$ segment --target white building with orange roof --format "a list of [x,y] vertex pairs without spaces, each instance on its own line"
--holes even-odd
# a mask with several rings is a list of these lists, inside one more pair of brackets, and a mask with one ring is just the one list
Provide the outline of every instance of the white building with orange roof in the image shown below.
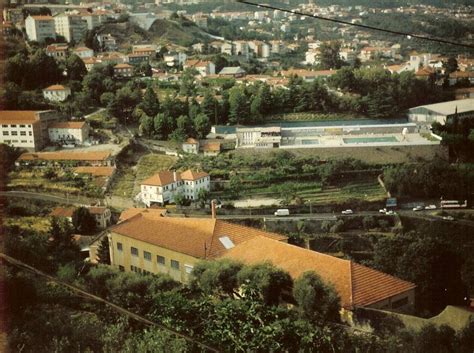
[[134,69],[133,65],[132,65],[125,63],[121,63],[114,66],[114,76],[119,77],[132,77],[133,75],[133,69]]
[[183,66],[184,69],[191,68],[196,69],[199,73],[200,75],[204,77],[210,75],[215,75],[215,64],[212,62],[207,60],[191,59],[187,59]]
[[60,120],[59,115],[54,111],[0,111],[0,122],[1,126],[0,133],[0,143],[4,143],[12,146],[19,147],[34,151],[37,151],[46,146],[49,140],[48,135],[48,124],[56,122]]
[[74,55],[75,54],[81,58],[81,59],[93,57],[94,56],[94,52],[92,49],[85,47],[79,47],[73,50]]
[[68,144],[72,143],[78,145],[82,145],[89,137],[89,126],[86,122],[82,121],[83,122],[57,122],[50,125],[48,129],[50,141],[53,142]]
[[25,27],[28,40],[42,42],[49,38],[56,39],[55,22],[53,16],[33,16],[29,15],[25,21]]
[[58,60],[65,60],[68,52],[68,45],[64,43],[53,43],[55,44],[48,45],[46,49],[46,54],[49,56],[54,58]]
[[208,173],[189,170],[181,173],[174,171],[162,171],[143,181],[141,187],[140,200],[148,207],[154,204],[158,204],[163,205],[167,203],[174,203],[176,194],[182,194],[186,200],[197,200],[199,192],[202,190],[210,191],[210,177]]
[[43,96],[47,99],[54,102],[61,102],[67,99],[71,94],[71,90],[69,87],[57,84],[56,84],[43,89]]

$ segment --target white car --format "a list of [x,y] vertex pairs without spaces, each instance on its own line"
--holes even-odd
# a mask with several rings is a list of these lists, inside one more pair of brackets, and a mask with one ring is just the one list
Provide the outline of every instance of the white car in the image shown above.
[[417,206],[413,208],[413,211],[420,211],[424,209],[423,206]]
[[443,216],[442,219],[444,220],[453,221],[454,219],[454,217],[450,216]]
[[382,209],[381,210],[380,208],[379,213],[384,214],[388,213],[387,212],[386,208]]
[[436,205],[432,205],[434,204],[426,206],[425,205],[425,210],[432,210],[437,209]]
[[392,211],[394,210],[390,210],[386,212],[386,215],[396,215],[396,212]]
[[341,213],[346,215],[355,213],[350,209],[346,209],[348,210],[343,210]]

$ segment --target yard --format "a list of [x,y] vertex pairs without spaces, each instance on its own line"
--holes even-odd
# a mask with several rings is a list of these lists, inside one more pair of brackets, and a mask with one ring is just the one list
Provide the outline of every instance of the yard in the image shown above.
[[14,226],[18,226],[21,230],[30,231],[32,230],[39,233],[44,234],[48,234],[50,227],[50,222],[49,218],[45,217],[27,216],[29,217],[5,217],[5,226],[9,227]]

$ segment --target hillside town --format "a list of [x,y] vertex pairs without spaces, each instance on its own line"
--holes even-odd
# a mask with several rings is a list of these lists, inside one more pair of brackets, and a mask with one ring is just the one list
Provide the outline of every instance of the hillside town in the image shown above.
[[471,353],[474,346],[474,93],[474,4],[460,0],[448,4],[437,0],[404,1],[322,0],[276,0],[270,4],[242,1],[189,0],[62,2],[8,0],[2,9],[0,143],[0,350],[15,352],[354,352],[450,352]]

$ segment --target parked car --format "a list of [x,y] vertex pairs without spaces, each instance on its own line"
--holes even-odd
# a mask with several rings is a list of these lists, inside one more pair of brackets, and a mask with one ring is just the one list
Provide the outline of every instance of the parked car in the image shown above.
[[425,209],[428,210],[432,210],[437,209],[436,205],[432,205],[434,204],[426,206],[425,205]]
[[387,210],[385,207],[384,209],[380,209],[379,212],[379,213],[384,214],[388,213],[387,212]]
[[341,213],[346,215],[355,213],[350,209],[345,209],[347,210],[343,210]]
[[424,209],[424,207],[422,206],[417,206],[413,208],[413,211],[420,211]]
[[394,210],[390,210],[385,213],[387,215],[396,215],[396,212],[392,211]]
[[454,217],[450,216],[443,216],[442,219],[444,220],[453,221],[454,219]]
[[276,216],[289,216],[290,214],[289,209],[279,209],[273,214]]

